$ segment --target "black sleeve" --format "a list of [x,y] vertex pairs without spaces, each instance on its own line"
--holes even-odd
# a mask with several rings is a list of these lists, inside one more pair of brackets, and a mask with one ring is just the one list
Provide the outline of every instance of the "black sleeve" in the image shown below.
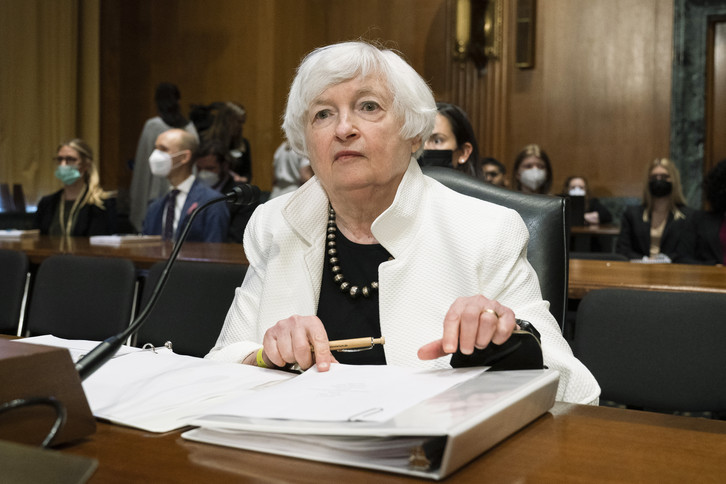
[[465,355],[459,351],[452,355],[451,366],[455,368],[482,366],[490,366],[489,371],[530,369],[544,369],[540,336],[538,331],[528,321],[517,320],[520,329],[514,331],[510,337],[505,343],[498,345],[491,343],[485,348],[481,350],[475,349],[471,355]]
[[624,255],[630,259],[641,259],[644,254],[638,253],[633,246],[633,237],[635,237],[633,224],[633,220],[636,212],[629,207],[624,211],[621,221],[620,233],[617,242],[616,252]]

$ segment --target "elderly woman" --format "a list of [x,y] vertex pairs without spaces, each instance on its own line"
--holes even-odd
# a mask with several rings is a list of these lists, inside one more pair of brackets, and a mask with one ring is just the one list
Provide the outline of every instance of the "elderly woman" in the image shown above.
[[77,138],[60,144],[57,149],[57,153],[53,160],[56,165],[55,176],[63,185],[62,189],[50,195],[44,196],[39,203],[35,218],[35,226],[43,235],[66,236],[79,236],[106,235],[114,233],[116,229],[116,212],[115,199],[111,198],[111,193],[106,192],[100,187],[98,171],[93,161],[93,153],[87,142]]
[[[526,259],[528,232],[517,212],[454,192],[421,173],[416,157],[433,128],[436,108],[431,91],[418,74],[395,53],[359,41],[320,48],[304,58],[291,87],[283,127],[293,149],[310,159],[315,176],[298,190],[260,205],[251,218],[243,242],[250,266],[228,314],[221,336],[207,357],[275,368],[295,363],[306,369],[315,363],[319,371],[326,371],[333,362],[406,365],[427,368],[450,368],[449,356],[474,359],[491,344],[504,344],[518,327],[535,326],[541,335],[544,364],[561,372],[558,399],[586,403],[597,400],[600,388],[586,368],[574,358],[540,292],[536,275]],[[327,342],[335,339],[384,335],[386,348],[332,355]],[[478,244],[462,244],[461,240],[476,240]]]

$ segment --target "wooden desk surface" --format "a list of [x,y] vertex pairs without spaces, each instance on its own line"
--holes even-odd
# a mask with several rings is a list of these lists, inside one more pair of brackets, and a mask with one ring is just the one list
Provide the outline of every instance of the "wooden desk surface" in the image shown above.
[[[513,482],[722,482],[726,471],[726,422],[610,408],[563,404],[557,404],[550,412],[487,452],[446,479],[449,483]],[[96,434],[81,442],[67,446],[60,451],[97,459],[100,465],[89,482],[285,482],[308,483],[332,482],[361,483],[397,483],[422,481],[404,476],[320,463],[186,441],[178,433],[156,434],[100,423]]]
[[[171,242],[115,248],[91,245],[88,237],[59,237],[41,236],[20,241],[0,241],[0,249],[20,250],[25,252],[32,263],[38,264],[51,255],[62,253],[89,256],[115,257],[131,259],[138,268],[147,269],[156,262],[166,260],[171,252],[172,246]],[[242,244],[223,243],[185,242],[178,256],[178,260],[247,264]]]
[[615,236],[619,235],[620,231],[620,227],[618,225],[610,224],[601,224],[593,225],[587,224],[589,225],[577,226],[570,226],[570,233],[574,235],[608,235]]
[[569,262],[569,279],[568,296],[573,299],[581,299],[589,290],[604,288],[616,288],[682,292],[713,292],[726,294],[726,266],[714,266],[671,264],[645,264],[615,261],[572,259]]

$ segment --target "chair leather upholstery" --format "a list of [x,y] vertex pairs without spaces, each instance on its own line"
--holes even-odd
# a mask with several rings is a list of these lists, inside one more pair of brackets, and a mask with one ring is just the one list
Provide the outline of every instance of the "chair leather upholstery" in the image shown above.
[[23,304],[23,300],[26,293],[26,283],[28,276],[29,263],[26,254],[23,252],[10,250],[0,250],[0,266],[2,269],[2,277],[0,277],[0,333],[11,334],[16,334],[21,320]]
[[569,226],[568,215],[568,199],[563,197],[542,195],[529,195],[495,186],[448,167],[428,166],[422,168],[423,173],[431,177],[457,192],[507,207],[513,209],[519,213],[528,228],[530,237],[528,245],[527,258],[537,274],[543,298],[550,302],[550,311],[562,329],[563,328],[567,303]]
[[28,315],[28,335],[51,334],[61,338],[99,341],[122,332],[130,323],[135,300],[137,279],[135,267],[130,260],[119,258],[109,258],[58,254],[45,259],[39,266],[33,287]]
[[575,354],[596,378],[602,390],[601,398],[636,408],[663,411],[716,412],[723,415],[726,410],[726,368],[723,345],[726,340],[726,326],[723,319],[726,314],[726,294],[667,292],[625,289],[600,289],[591,291],[584,296],[578,308],[574,345]]
[[[247,265],[181,261],[177,261],[169,273],[167,283],[143,326],[137,331],[136,346],[142,346],[147,343],[157,346],[163,346],[167,340],[171,342],[174,353],[200,357],[205,356],[214,345],[221,331],[227,313],[233,301],[235,289],[241,285],[247,269]],[[167,261],[155,263],[150,270],[144,285],[142,301],[140,308],[144,308],[151,295],[166,264]]]

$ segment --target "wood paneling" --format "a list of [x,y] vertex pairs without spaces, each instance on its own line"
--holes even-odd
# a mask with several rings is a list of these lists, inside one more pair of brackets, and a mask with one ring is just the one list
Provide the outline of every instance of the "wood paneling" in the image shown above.
[[711,22],[709,32],[708,59],[707,64],[708,72],[707,81],[708,85],[706,101],[707,124],[706,129],[707,135],[704,174],[708,173],[711,168],[722,159],[726,159],[726,18],[720,17]]
[[514,57],[515,3],[503,0],[504,42],[501,58],[490,61],[485,72],[479,72],[471,62],[460,64],[451,58],[455,0],[210,0],[202,3],[196,0],[105,0],[102,4],[102,160],[107,160],[120,188],[128,185],[131,176],[124,163],[133,156],[143,121],[154,115],[153,90],[158,81],[174,81],[180,86],[183,106],[229,99],[246,105],[248,116],[245,133],[252,143],[254,182],[268,190],[272,181],[272,154],[282,138],[280,127],[288,86],[301,57],[315,47],[334,42],[359,38],[380,40],[402,52],[430,84],[438,100],[458,103],[468,112],[477,133],[483,156],[493,155],[511,168],[514,156],[526,143],[537,142],[550,154],[555,166],[555,190],[568,174],[586,174],[597,195],[639,196],[642,186],[642,168],[651,158],[668,155],[672,24],[673,9],[671,0],[541,0],[537,3],[534,69],[517,70]]
[[[565,177],[575,174],[586,175],[596,195],[639,196],[642,191],[644,167],[652,158],[669,154],[669,123],[672,23],[673,9],[671,0],[546,0],[537,4],[536,64],[533,70],[518,70],[508,62],[510,89],[506,125],[508,163],[525,144],[538,143],[547,151],[554,165],[554,190],[559,190]],[[511,18],[509,42],[513,42]]]

